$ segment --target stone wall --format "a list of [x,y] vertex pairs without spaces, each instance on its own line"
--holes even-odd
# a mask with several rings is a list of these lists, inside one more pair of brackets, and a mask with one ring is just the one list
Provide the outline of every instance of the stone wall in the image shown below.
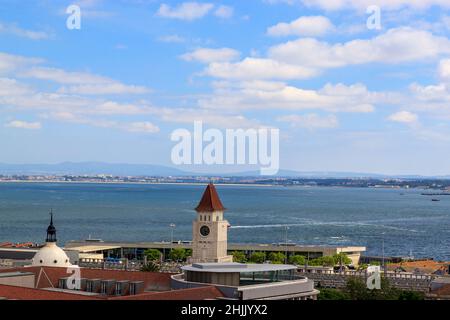
[[[349,272],[348,271],[341,273],[328,272],[318,273],[299,273],[300,276],[303,276],[313,280],[316,288],[343,288],[346,286],[347,280],[353,277],[360,277],[365,283],[367,279],[367,274],[364,272]],[[389,281],[391,285],[399,289],[413,291],[428,292],[433,278],[431,275],[422,275],[406,274],[396,273],[398,274],[389,273],[385,275],[383,273],[381,277],[386,277]]]

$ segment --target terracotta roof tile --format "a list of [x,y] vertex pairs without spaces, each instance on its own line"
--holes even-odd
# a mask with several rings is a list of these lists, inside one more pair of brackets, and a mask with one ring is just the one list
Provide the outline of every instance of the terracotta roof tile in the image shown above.
[[20,300],[98,300],[98,298],[90,296],[86,296],[77,294],[73,294],[64,292],[58,292],[39,289],[20,287],[5,285],[0,285],[0,296],[7,299]]
[[207,212],[220,211],[224,211],[225,209],[219,197],[215,187],[211,182],[206,188],[200,201],[198,205],[195,209],[198,212]]
[[90,300],[94,299],[123,300],[196,300],[215,299],[224,296],[216,287],[212,286],[179,290],[170,290],[170,276],[173,274],[165,273],[159,273],[107,270],[81,268],[81,277],[89,279],[108,279],[138,281],[143,281],[145,290],[154,292],[145,292],[137,295],[123,296],[120,297],[90,296],[45,290],[43,288],[58,287],[58,279],[70,276],[69,275],[66,268],[50,267],[21,267],[23,268],[1,269],[0,273],[16,271],[30,272],[35,274],[37,284],[37,288],[29,288],[4,285],[0,285],[0,297],[4,297],[8,299],[27,300]]
[[[80,268],[81,278],[92,279],[101,279],[105,280],[112,279],[116,280],[143,281],[144,283],[144,290],[150,291],[162,291],[170,289],[170,279],[171,273],[147,272],[112,270]],[[17,271],[30,272],[34,273],[36,278],[36,288],[42,288],[57,287],[59,279],[70,276],[66,268],[56,267],[20,267],[22,268],[4,269],[0,270],[0,273]]]

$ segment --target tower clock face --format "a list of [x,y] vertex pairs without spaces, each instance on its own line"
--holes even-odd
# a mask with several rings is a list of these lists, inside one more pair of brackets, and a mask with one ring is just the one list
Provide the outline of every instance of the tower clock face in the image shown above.
[[210,233],[210,228],[207,226],[202,226],[200,229],[200,233],[203,237],[207,237]]

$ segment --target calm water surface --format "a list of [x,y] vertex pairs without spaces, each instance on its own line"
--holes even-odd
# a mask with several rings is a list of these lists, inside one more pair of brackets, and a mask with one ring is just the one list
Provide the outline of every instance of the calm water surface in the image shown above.
[[[409,255],[411,250],[414,256],[450,260],[450,197],[442,196],[440,202],[432,202],[430,197],[420,195],[421,190],[401,190],[357,188],[217,186],[218,191],[227,210],[226,217],[232,226],[229,232],[230,242],[267,243],[285,242],[285,225],[289,225],[288,240],[300,244],[353,245],[367,246],[367,254],[381,255],[383,238],[386,255]],[[112,241],[151,241],[170,240],[169,224],[176,223],[175,240],[191,240],[192,221],[196,215],[194,209],[201,196],[205,186],[174,185],[96,184],[21,183],[0,183],[0,241],[22,242],[27,241],[40,242],[44,240],[49,217],[48,212],[53,207],[59,242],[84,239],[90,236]]]

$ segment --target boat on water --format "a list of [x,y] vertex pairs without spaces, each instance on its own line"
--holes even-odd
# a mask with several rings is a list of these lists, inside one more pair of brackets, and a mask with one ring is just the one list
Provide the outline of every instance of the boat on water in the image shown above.
[[85,239],[86,242],[105,242],[101,239],[97,238],[92,238],[90,234],[88,239]]
[[437,199],[433,198],[432,201],[435,202],[439,202],[440,200],[441,199]]

